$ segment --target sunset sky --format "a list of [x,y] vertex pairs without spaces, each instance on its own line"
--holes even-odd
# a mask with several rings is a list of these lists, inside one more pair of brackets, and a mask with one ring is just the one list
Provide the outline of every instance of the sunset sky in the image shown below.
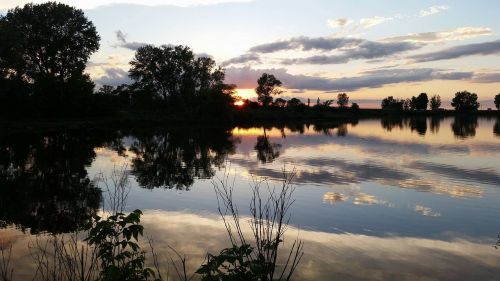
[[[93,55],[87,69],[96,83],[114,85],[129,82],[127,76],[128,64],[137,48],[144,44],[177,44],[188,45],[198,54],[209,55],[226,68],[226,82],[237,84],[241,94],[249,98],[255,85],[257,78],[263,72],[273,73],[283,81],[287,91],[284,96],[312,100],[334,98],[340,90],[347,92],[353,100],[376,100],[389,95],[408,97],[423,92],[440,95],[447,101],[458,91],[467,89],[478,94],[480,100],[491,100],[500,90],[500,20],[498,16],[500,0],[470,1],[411,1],[367,0],[363,1],[219,0],[152,0],[148,1],[118,0],[63,0],[62,2],[84,9],[88,18],[94,22],[102,38],[100,51]],[[0,0],[0,12],[5,13],[8,9],[31,1],[13,0]]]

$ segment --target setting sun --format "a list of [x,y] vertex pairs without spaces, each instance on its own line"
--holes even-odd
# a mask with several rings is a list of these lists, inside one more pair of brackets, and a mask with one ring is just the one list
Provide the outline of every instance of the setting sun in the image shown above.
[[245,99],[252,99],[257,97],[257,96],[254,89],[237,89],[236,91],[236,95],[240,98],[244,100]]

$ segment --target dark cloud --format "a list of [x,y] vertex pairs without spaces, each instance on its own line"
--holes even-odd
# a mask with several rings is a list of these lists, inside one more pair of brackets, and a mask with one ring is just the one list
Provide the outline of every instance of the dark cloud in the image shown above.
[[98,84],[101,85],[106,85],[117,86],[123,84],[127,84],[131,83],[131,79],[128,77],[128,73],[124,70],[120,68],[107,68],[103,71],[105,71],[105,75],[99,78],[93,80]]
[[281,80],[286,88],[293,89],[329,91],[351,91],[363,88],[377,88],[385,85],[406,82],[417,82],[434,80],[438,79],[447,80],[458,80],[472,78],[473,72],[446,72],[429,68],[411,69],[399,69],[377,70],[363,72],[360,76],[352,77],[346,77],[334,79],[302,75],[295,75],[289,74],[284,68],[274,69],[253,69],[249,67],[241,68],[228,68],[226,71],[226,81],[237,85],[241,88],[253,88],[258,78],[264,72],[272,73]]
[[244,54],[240,56],[230,59],[222,63],[223,67],[224,66],[235,64],[250,63],[248,62],[260,63],[260,57],[258,54],[252,53],[247,53],[249,54]]
[[481,43],[464,45],[453,47],[446,49],[440,51],[427,53],[413,56],[411,58],[418,62],[425,62],[442,60],[453,59],[462,57],[466,56],[481,55],[489,55],[500,54],[500,39],[495,41]]
[[119,43],[116,45],[114,46],[119,47],[120,47],[135,51],[144,46],[148,44],[140,42],[128,42],[126,39],[126,34],[120,30],[115,31],[116,37]]
[[286,59],[281,62],[285,64],[337,64],[346,63],[351,60],[360,59],[373,59],[391,56],[400,53],[420,48],[422,46],[408,42],[386,42],[386,43],[367,41],[363,41],[353,48],[343,50],[341,55],[318,55],[304,58]]

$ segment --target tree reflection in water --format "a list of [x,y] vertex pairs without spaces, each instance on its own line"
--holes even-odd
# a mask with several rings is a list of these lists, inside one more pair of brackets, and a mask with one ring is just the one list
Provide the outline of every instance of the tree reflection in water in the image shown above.
[[[263,131],[263,135],[257,137],[257,142],[254,148],[257,152],[257,158],[260,162],[264,164],[273,162],[276,158],[278,158],[280,154],[281,144],[275,143],[270,142],[269,138],[266,132],[266,128],[264,128]],[[282,136],[284,136],[284,133],[282,133]]]
[[451,125],[452,130],[456,138],[463,139],[465,139],[476,136],[476,129],[478,126],[478,120],[477,116],[455,116],[454,119],[453,123]]
[[493,132],[495,136],[500,137],[500,118],[499,116],[496,120],[496,121],[493,128]]
[[69,232],[75,230],[89,219],[99,206],[101,198],[101,192],[89,178],[86,169],[92,162],[95,156],[94,148],[99,144],[97,134],[82,131],[74,132],[67,131],[59,133],[3,135],[0,139],[0,220],[7,224],[14,224],[24,229],[29,228],[32,233],[47,231],[54,233]]
[[135,134],[136,140],[130,148],[136,155],[132,162],[132,173],[142,187],[150,189],[160,187],[171,189],[189,189],[196,178],[211,178],[215,173],[215,168],[219,168],[223,165],[227,155],[235,153],[235,143],[239,140],[233,138],[230,131],[225,129],[199,128],[195,129],[180,128],[176,129],[148,131]]

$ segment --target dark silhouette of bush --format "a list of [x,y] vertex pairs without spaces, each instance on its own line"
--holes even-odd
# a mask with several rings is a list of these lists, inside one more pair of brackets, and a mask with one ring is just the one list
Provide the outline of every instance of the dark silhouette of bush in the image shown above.
[[359,110],[360,107],[359,106],[357,103],[352,103],[351,105],[351,109],[354,110]]
[[500,93],[496,95],[494,99],[494,103],[496,108],[498,109],[496,110],[500,110]]
[[255,89],[255,91],[258,97],[258,101],[265,107],[269,106],[273,101],[273,96],[278,95],[284,92],[278,88],[282,86],[282,82],[275,77],[275,76],[271,74],[263,73],[257,81],[258,85]]
[[390,97],[385,98],[382,100],[381,105],[382,109],[397,110],[403,110],[403,100],[399,99],[396,99],[392,96],[388,96]]
[[475,93],[471,93],[467,91],[456,92],[455,96],[452,101],[451,105],[458,111],[474,111],[478,109],[480,105],[481,104],[477,102],[478,97]]

